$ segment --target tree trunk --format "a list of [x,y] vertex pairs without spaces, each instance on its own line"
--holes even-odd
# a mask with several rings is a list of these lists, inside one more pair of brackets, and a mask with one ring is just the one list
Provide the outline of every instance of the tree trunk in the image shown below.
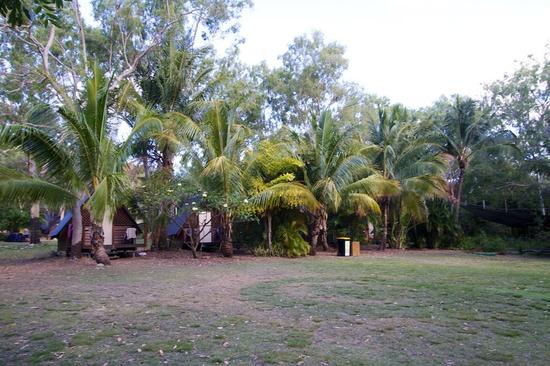
[[143,166],[144,172],[144,178],[147,179],[149,178],[149,172],[148,157],[147,155],[143,155],[141,158]]
[[[30,244],[36,244],[40,243],[40,204],[38,201],[32,203],[30,213],[31,220],[30,221]],[[30,176],[32,177],[36,176],[36,165],[35,161],[30,158],[30,155],[28,158],[28,171]]]
[[323,251],[327,251],[329,248],[327,240],[328,230],[328,213],[323,209],[321,213],[320,222],[321,231],[320,232],[320,239],[323,250]]
[[319,236],[318,229],[316,225],[316,217],[317,216],[313,215],[313,221],[309,226],[310,246],[309,255],[314,256],[316,255],[316,252],[317,244]]
[[463,183],[465,171],[465,164],[461,162],[460,161],[459,175],[457,185],[457,193],[455,203],[455,214],[454,221],[455,219],[455,224],[459,224],[460,209],[462,194]]
[[104,247],[103,242],[104,238],[103,236],[103,232],[102,228],[99,223],[97,223],[95,219],[92,218],[91,239],[92,253],[94,258],[98,264],[111,265],[109,257]]
[[144,244],[143,244],[146,249],[147,249],[148,241],[148,233],[149,235],[148,228],[148,224],[144,222],[143,225],[143,234]]
[[317,246],[321,245],[324,251],[329,250],[327,239],[327,229],[328,215],[326,209],[322,206],[314,215],[310,245],[311,245],[310,251],[310,255],[316,255]]
[[221,216],[222,231],[220,247],[222,253],[224,257],[233,257],[232,229],[232,219],[230,213],[224,212]]
[[266,221],[267,225],[267,238],[268,248],[271,255],[273,250],[272,241],[272,217],[271,213],[267,213]]
[[192,244],[191,249],[192,255],[194,259],[198,259],[197,251],[196,248],[195,244]]
[[71,242],[70,251],[69,255],[76,258],[82,258],[82,245],[83,229],[83,225],[80,205],[78,201],[73,205],[72,212],[72,225]]
[[107,210],[104,215],[102,224],[103,234],[103,243],[104,247],[112,247],[113,245],[113,219],[109,210]]
[[541,210],[541,214],[544,218],[546,215],[546,209],[542,192],[542,188],[541,187],[542,183],[542,179],[539,177],[538,193],[540,212]]
[[36,244],[40,243],[40,203],[37,201],[32,204],[31,209],[31,219],[30,224],[31,228],[30,233],[30,243],[32,244]]
[[172,178],[174,173],[173,166],[173,155],[171,151],[170,151],[167,146],[162,152],[162,168],[167,175],[171,178]]
[[386,197],[383,200],[383,205],[382,209],[383,213],[383,234],[380,246],[380,250],[384,251],[386,248],[388,241],[388,227],[389,203],[389,199],[390,198]]

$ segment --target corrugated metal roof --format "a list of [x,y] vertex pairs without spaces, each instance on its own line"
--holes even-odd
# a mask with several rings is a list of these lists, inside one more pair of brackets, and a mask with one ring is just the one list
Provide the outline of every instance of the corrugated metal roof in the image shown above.
[[184,225],[191,213],[190,211],[184,211],[184,212],[174,218],[169,224],[167,228],[167,234],[168,236],[172,236],[177,235],[183,225]]
[[72,211],[67,211],[64,216],[62,220],[59,223],[49,234],[50,237],[53,238],[60,234],[60,233],[65,226],[72,218]]
[[[64,217],[63,218],[59,223],[49,234],[50,237],[53,238],[60,234],[60,233],[68,222],[72,219],[72,211],[70,210],[66,212]],[[82,199],[78,202],[79,207],[83,207],[81,206],[87,201],[87,197]]]

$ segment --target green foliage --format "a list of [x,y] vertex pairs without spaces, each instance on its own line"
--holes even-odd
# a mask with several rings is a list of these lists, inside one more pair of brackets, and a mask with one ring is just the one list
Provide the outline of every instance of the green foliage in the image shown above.
[[462,238],[458,244],[457,247],[461,249],[475,251],[492,252],[505,255],[508,250],[523,252],[521,251],[533,250],[550,249],[550,236],[542,232],[538,233],[535,237],[530,238],[522,237],[514,237],[510,236],[504,237],[501,235],[487,234],[482,231],[480,233]]
[[278,245],[274,245],[272,249],[266,248],[263,246],[259,246],[255,247],[252,249],[252,253],[254,256],[261,257],[282,257],[287,256],[285,249]]
[[335,104],[343,96],[345,89],[341,78],[348,65],[348,61],[344,57],[344,47],[334,42],[326,44],[321,32],[314,32],[311,37],[303,36],[297,37],[289,47],[288,51],[281,56],[283,66],[272,71],[266,80],[268,93],[268,100],[273,112],[274,119],[283,124],[302,125],[306,124],[311,115],[320,115],[322,111]]
[[68,2],[71,0],[6,0],[1,2],[0,3],[0,16],[5,17],[9,26],[19,26],[27,24],[31,21],[37,19],[43,23],[46,27],[50,23],[58,27],[62,27],[62,22],[60,18],[60,12],[64,6],[64,2]]
[[284,256],[291,257],[298,257],[307,255],[310,247],[308,243],[304,238],[307,233],[307,226],[304,220],[303,216],[296,215],[292,215],[276,226],[274,238],[275,247],[279,246],[284,254]]
[[0,230],[14,231],[18,231],[20,228],[28,226],[30,221],[30,217],[29,210],[18,207],[6,205],[3,205],[0,209]]
[[506,241],[500,237],[490,236],[483,233],[474,236],[464,237],[459,244],[459,248],[466,250],[476,250],[486,252],[495,252],[500,254],[504,254],[508,246]]

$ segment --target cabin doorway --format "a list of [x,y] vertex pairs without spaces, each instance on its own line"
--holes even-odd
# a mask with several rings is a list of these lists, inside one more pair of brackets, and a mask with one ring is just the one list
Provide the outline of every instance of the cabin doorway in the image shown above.
[[212,241],[212,223],[211,212],[200,212],[199,215],[199,224],[200,232],[199,236],[201,245],[203,243],[211,243]]

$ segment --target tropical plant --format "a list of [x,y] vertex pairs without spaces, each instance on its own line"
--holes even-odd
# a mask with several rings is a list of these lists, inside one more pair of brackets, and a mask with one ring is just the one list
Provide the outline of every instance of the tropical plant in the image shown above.
[[[118,146],[111,138],[108,120],[108,102],[110,81],[105,79],[98,65],[93,66],[93,77],[87,79],[84,100],[71,106],[63,106],[60,110],[64,123],[63,137],[51,136],[29,125],[5,125],[0,132],[0,141],[11,146],[18,146],[33,159],[46,172],[47,180],[32,177],[3,168],[1,172],[0,195],[8,200],[24,199],[30,201],[43,200],[51,204],[70,203],[73,207],[73,246],[81,247],[82,227],[79,199],[87,198],[86,206],[90,209],[92,225],[92,242],[94,258],[100,263],[106,264],[110,263],[103,244],[105,231],[108,240],[112,240],[112,220],[117,208],[121,203],[126,185],[126,179],[123,170],[129,151],[129,144],[132,137]],[[49,113],[51,119],[57,118],[49,109],[45,108],[43,113]]]
[[453,158],[453,169],[449,177],[453,186],[452,191],[452,198],[454,206],[454,213],[455,223],[459,224],[460,207],[462,200],[462,193],[465,174],[469,166],[471,160],[480,152],[485,150],[490,147],[497,148],[513,147],[512,140],[514,136],[509,130],[499,131],[494,131],[492,122],[485,113],[478,108],[477,102],[472,99],[456,96],[453,104],[448,106],[443,126],[437,130],[439,130],[441,137],[444,141],[443,151]]
[[244,201],[245,197],[242,161],[246,147],[246,141],[249,135],[249,130],[237,122],[237,117],[235,111],[231,110],[225,102],[216,100],[205,104],[205,111],[201,122],[197,124],[189,122],[188,137],[192,142],[192,146],[184,157],[185,164],[190,166],[189,171],[189,179],[198,189],[208,192],[210,196],[219,197],[215,202],[220,215],[221,227],[221,241],[220,246],[223,255],[229,257],[233,255],[232,232],[233,220],[238,209]]
[[327,234],[328,212],[337,212],[342,206],[360,213],[372,212],[379,213],[380,209],[376,199],[381,195],[389,195],[397,190],[398,183],[387,179],[377,174],[373,174],[369,161],[360,153],[362,146],[357,140],[354,129],[350,127],[341,127],[336,124],[329,111],[325,111],[318,117],[311,118],[309,130],[305,134],[293,133],[295,143],[298,156],[304,163],[303,173],[305,186],[309,189],[320,204],[319,208],[312,215],[310,235],[310,241],[312,254],[316,251],[317,244],[321,244],[324,249],[328,249]]
[[308,232],[306,223],[303,215],[289,215],[278,225],[275,234],[275,241],[276,245],[281,247],[283,255],[289,257],[298,257],[307,255],[309,251],[309,244],[304,238]]
[[437,140],[432,131],[430,124],[413,121],[412,117],[406,109],[399,105],[388,108],[379,108],[376,119],[371,120],[369,124],[369,138],[371,145],[364,149],[364,153],[368,155],[384,178],[399,181],[399,192],[392,197],[388,196],[382,198],[383,232],[380,249],[384,250],[389,240],[390,218],[393,215],[392,236],[396,246],[401,248],[412,220],[417,223],[425,221],[427,216],[426,199],[444,195],[446,191],[446,184],[443,175],[448,165],[439,152],[439,147],[433,142]]
[[287,144],[281,142],[275,143],[269,140],[261,141],[256,151],[252,151],[247,155],[246,166],[244,173],[247,180],[247,190],[251,196],[250,202],[256,210],[264,216],[266,225],[267,246],[269,251],[273,251],[272,238],[272,220],[273,212],[277,210],[299,208],[314,213],[319,207],[319,203],[308,188],[296,180],[296,172],[303,168],[304,163],[292,156]]

